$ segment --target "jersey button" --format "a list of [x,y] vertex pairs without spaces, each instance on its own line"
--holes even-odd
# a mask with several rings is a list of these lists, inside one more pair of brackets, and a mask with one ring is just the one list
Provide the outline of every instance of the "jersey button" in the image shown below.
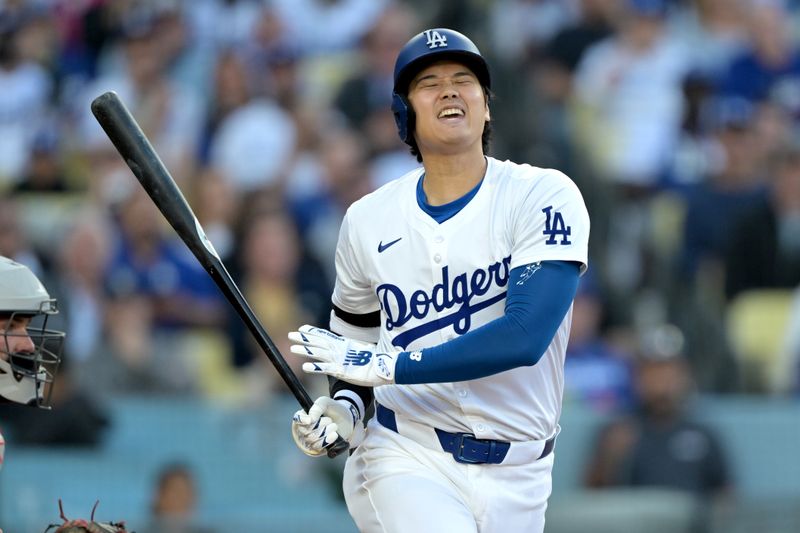
[[476,426],[476,430],[479,431],[484,431],[485,427],[483,424],[477,424]]
[[467,396],[467,394],[468,394],[466,390],[459,390],[458,392],[458,396],[463,398]]
[[438,235],[434,238],[434,242],[437,243],[441,243],[444,241],[444,237],[440,235]]
[[436,263],[440,263],[442,258],[440,254],[439,255],[438,253],[434,255],[433,258]]

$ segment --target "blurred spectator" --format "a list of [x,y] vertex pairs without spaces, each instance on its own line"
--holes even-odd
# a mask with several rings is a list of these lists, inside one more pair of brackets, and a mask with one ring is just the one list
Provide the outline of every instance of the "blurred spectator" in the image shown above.
[[0,190],[19,181],[27,165],[31,148],[37,132],[44,126],[43,122],[47,117],[52,90],[52,82],[47,72],[39,65],[32,61],[20,57],[18,46],[18,37],[24,23],[23,15],[5,11],[0,14],[0,137],[3,141],[0,145]]
[[79,108],[74,111],[80,119],[79,130],[84,149],[90,152],[110,146],[108,139],[90,111],[90,102],[102,93],[113,89],[127,105],[141,127],[175,178],[180,182],[191,172],[198,146],[204,110],[195,88],[179,85],[170,79],[168,71],[170,56],[160,49],[163,41],[159,33],[166,28],[158,25],[155,13],[145,10],[138,11],[131,7],[131,12],[126,12],[120,24],[122,39],[107,51],[108,62],[101,66],[100,76],[89,83],[75,103]]
[[262,63],[256,64],[256,68],[263,72],[262,77],[266,79],[262,83],[265,87],[264,93],[275,100],[282,108],[294,116],[297,123],[299,117],[311,110],[303,108],[313,108],[312,104],[305,100],[304,89],[304,82],[300,72],[302,67],[301,58],[296,50],[291,45],[274,51],[265,57]]
[[682,187],[694,185],[705,179],[711,165],[711,155],[719,151],[713,139],[713,126],[709,132],[708,107],[714,91],[714,82],[702,74],[695,72],[690,72],[683,81],[684,107],[681,131],[678,143],[665,179],[667,186],[672,187]]
[[716,94],[711,80],[700,75],[692,74],[684,82],[684,91],[686,102],[681,146],[675,156],[671,173],[668,179],[669,185],[681,187],[703,181],[726,165],[727,159],[737,159],[735,142],[728,136],[722,135],[723,130],[740,128],[747,133],[742,139],[749,163],[744,165],[749,168],[757,161],[762,165],[777,147],[793,136],[794,123],[792,117],[780,102],[773,100],[753,102],[741,97]]
[[600,412],[617,412],[630,407],[633,399],[631,368],[631,356],[611,342],[603,332],[604,307],[605,302],[596,278],[590,275],[584,275],[580,282],[573,306],[572,323],[566,355],[564,371],[564,393],[565,399],[581,403]]
[[683,275],[690,280],[696,280],[699,275],[703,283],[722,279],[722,263],[731,233],[731,225],[739,213],[754,205],[763,194],[762,160],[754,132],[755,109],[751,103],[740,98],[719,98],[708,101],[703,110],[706,128],[711,134],[711,142],[706,142],[707,173],[703,181],[688,190],[686,215],[683,229],[681,267]]
[[231,179],[237,193],[249,193],[259,189],[273,187],[282,183],[296,149],[297,137],[297,126],[291,116],[271,99],[251,96],[247,102],[231,110],[220,122],[215,134],[210,140],[210,164],[224,172]]
[[70,332],[66,340],[66,347],[77,365],[98,352],[103,344],[103,330],[105,307],[104,277],[110,256],[111,248],[110,222],[103,212],[86,209],[72,221],[59,242],[54,270],[55,284],[55,292],[59,295],[58,300],[62,303],[58,317],[66,323],[64,329]]
[[393,86],[393,74],[394,60],[409,34],[413,33],[418,23],[415,13],[401,3],[390,3],[361,42],[362,63],[354,75],[343,83],[333,102],[334,108],[343,113],[352,129],[358,132],[366,143],[367,155],[370,159],[363,164],[369,166],[369,187],[374,189],[419,166],[419,164],[398,137],[394,118],[390,109]]
[[158,49],[164,56],[165,68],[170,79],[185,90],[192,91],[202,103],[209,99],[208,88],[217,51],[208,41],[204,42],[199,39],[192,26],[190,12],[195,8],[198,2],[187,3],[181,0],[163,0],[155,3],[154,23],[155,27],[154,33],[159,42]]
[[192,392],[197,385],[197,366],[182,349],[185,336],[191,328],[220,327],[225,323],[227,308],[216,286],[182,242],[173,236],[167,239],[165,222],[144,190],[135,183],[128,183],[128,190],[121,190],[114,206],[111,251],[103,276],[106,302],[104,308],[105,336],[106,346],[95,352],[83,365],[90,370],[97,389],[107,394],[119,394],[137,392]]
[[318,191],[292,199],[292,211],[302,238],[307,243],[311,256],[326,268],[327,283],[332,287],[335,276],[333,262],[338,236],[338,228],[349,205],[368,192],[370,186],[369,177],[366,171],[367,159],[366,145],[364,139],[354,131],[346,129],[340,129],[324,133],[318,151],[319,164]]
[[272,4],[288,34],[293,36],[303,53],[312,55],[325,53],[329,54],[353,48],[361,37],[368,31],[389,0],[273,0]]
[[293,124],[293,144],[291,151],[287,151],[283,166],[278,170],[277,179],[265,183],[266,187],[291,187],[292,175],[298,162],[316,149],[319,137],[329,119],[330,113],[327,100],[323,102],[309,93],[308,88],[317,84],[310,81],[310,76],[305,72],[308,68],[295,45],[281,45],[260,56],[260,61],[253,64],[251,69],[258,73],[253,76],[256,93],[274,102]]
[[[568,97],[571,90],[572,76],[587,49],[598,42],[612,35],[613,29],[614,17],[618,12],[619,0],[581,0],[578,19],[566,26],[555,34],[543,48],[541,54],[542,68],[547,70],[550,78],[559,78],[543,84],[545,94],[552,99],[564,99]],[[538,54],[533,57],[539,58]]]
[[786,107],[776,99],[760,102],[756,108],[755,129],[755,148],[762,163],[765,167],[769,165],[769,160],[779,148],[796,139],[800,132],[797,128],[797,124],[787,111]]
[[[260,14],[265,8],[261,0],[192,0],[190,9],[186,10],[186,15],[189,19],[196,42],[216,50],[234,48],[240,48],[246,45],[252,37],[258,22]],[[189,6],[189,1],[184,3]]]
[[13,198],[0,195],[0,255],[9,258],[26,266],[38,277],[43,276],[44,270],[39,254],[29,242],[23,228],[17,203]]
[[793,20],[788,11],[785,0],[756,0],[748,3],[746,18],[749,24],[750,40],[751,45],[732,61],[722,79],[720,89],[723,94],[739,96],[755,102],[771,99],[776,99],[784,104],[796,119],[800,120],[800,51],[792,35],[792,26]]
[[252,64],[267,63],[271,55],[278,54],[288,49],[299,52],[297,45],[293,44],[290,36],[287,32],[282,20],[275,10],[270,7],[265,7],[260,10],[251,34],[249,38],[239,46],[227,48],[235,50],[242,50]]
[[344,82],[333,102],[334,107],[343,113],[352,128],[361,132],[370,144],[370,154],[379,154],[393,150],[401,150],[406,151],[398,137],[394,119],[390,110],[393,87],[394,62],[400,49],[405,43],[408,35],[412,34],[417,23],[413,13],[408,7],[401,4],[391,4],[384,11],[361,41],[360,48],[363,59],[361,65],[353,76]]
[[644,341],[636,365],[635,379],[638,404],[633,412],[624,414],[605,425],[599,432],[585,475],[585,482],[588,487],[595,488],[616,486],[661,487],[687,491],[702,497],[721,496],[731,489],[731,475],[724,448],[711,428],[696,420],[690,402],[693,385],[690,371],[683,353],[683,336],[674,326],[661,326],[651,332]]
[[492,48],[506,61],[512,64],[518,64],[531,52],[542,46],[562,29],[575,21],[580,3],[573,0],[545,0],[532,2],[528,0],[501,0],[492,3],[490,17]]
[[681,84],[688,67],[686,52],[666,31],[668,0],[625,0],[627,8],[621,15],[618,33],[588,49],[578,65],[574,89],[579,111],[584,120],[578,133],[589,152],[592,162],[604,177],[617,184],[631,188],[649,190],[657,184],[665,169],[677,141],[682,113],[682,99]]
[[234,241],[234,228],[241,199],[235,192],[231,183],[225,175],[213,168],[205,168],[198,171],[192,180],[191,187],[189,191],[190,202],[197,218],[220,257],[224,260],[233,253]]
[[[50,2],[21,2],[22,6],[20,14],[22,21],[16,39],[16,48],[21,59],[39,64],[52,75],[57,74],[59,67],[57,63],[60,43],[58,34],[55,27],[56,21],[55,13]],[[10,8],[7,1],[5,8]]]
[[30,156],[21,180],[16,183],[13,188],[13,192],[38,193],[60,193],[69,191],[61,150],[59,135],[52,124],[48,129],[37,134],[31,145]]
[[[536,151],[528,157],[539,166],[548,166],[561,169],[575,179],[581,179],[581,173],[572,172],[576,166],[572,152],[573,142],[568,110],[574,82],[573,76],[587,49],[612,35],[614,21],[618,11],[620,0],[581,0],[578,19],[558,32],[538,50],[531,51],[525,64],[533,79],[533,90],[528,94],[515,94],[514,98],[522,98],[521,109],[531,110],[525,124],[514,127],[531,128],[531,135],[507,135],[506,144],[511,149],[527,152],[532,148]],[[583,188],[584,196],[589,191]],[[518,109],[513,109],[512,113],[518,113]]]
[[143,188],[134,183],[129,183],[126,191],[119,191],[121,196],[114,208],[115,223],[113,248],[105,276],[107,291],[118,301],[130,296],[143,296],[152,308],[153,318],[157,327],[168,328],[220,326],[224,321],[225,308],[217,287],[181,241],[171,233],[167,236],[167,226],[161,215]]
[[201,138],[199,153],[200,160],[204,163],[208,161],[210,143],[224,119],[231,113],[238,108],[245,105],[250,99],[253,89],[251,81],[247,73],[247,66],[243,58],[231,48],[221,52],[217,57],[213,73],[213,87],[211,91],[209,102],[209,108],[206,114],[206,121]]
[[[238,254],[242,290],[257,316],[276,344],[281,353],[289,353],[288,333],[309,322],[311,317],[301,303],[299,283],[306,281],[298,278],[298,271],[301,254],[301,243],[291,220],[271,197],[256,199],[249,213],[242,219],[241,238]],[[249,372],[257,378],[253,383],[258,389],[253,393],[262,396],[270,392],[278,380],[274,370],[238,317],[231,316],[230,321],[234,346],[234,365]],[[286,360],[299,377],[304,375],[300,368],[302,361],[290,357]],[[286,390],[281,385],[277,385],[278,390]]]
[[575,119],[571,126],[575,153],[580,155],[589,172],[607,184],[607,190],[598,194],[613,205],[602,224],[608,225],[604,254],[609,289],[622,295],[631,296],[648,282],[645,238],[652,219],[647,202],[661,184],[679,140],[683,103],[682,83],[688,66],[685,50],[667,31],[669,4],[667,0],[626,0],[618,18],[617,32],[610,37],[598,42],[585,51],[575,71],[571,111]]
[[100,2],[56,2],[52,8],[59,39],[58,62],[58,70],[64,84],[72,86],[64,89],[66,93],[72,94],[79,84],[96,76],[97,61],[112,32],[112,17],[106,15],[107,6]]
[[187,361],[180,357],[180,353],[164,338],[164,334],[155,330],[152,305],[146,297],[132,292],[124,297],[109,296],[106,306],[105,329],[107,345],[90,357],[83,366],[87,369],[85,378],[96,392],[106,397],[118,395],[191,393],[196,389],[195,376]]
[[717,83],[736,55],[740,54],[748,44],[746,2],[723,0],[692,0],[684,5],[670,25],[670,30],[677,41],[683,43],[689,55],[690,70],[694,75]]
[[144,531],[151,533],[211,533],[212,529],[200,525],[196,516],[197,504],[197,488],[195,479],[191,469],[188,465],[182,463],[166,464],[159,472],[152,496],[151,507],[152,517]]
[[779,149],[771,162],[770,169],[769,193],[757,204],[732,221],[728,230],[731,236],[725,256],[725,284],[726,294],[730,299],[743,290],[761,288],[792,288],[800,286],[800,147],[796,144]]

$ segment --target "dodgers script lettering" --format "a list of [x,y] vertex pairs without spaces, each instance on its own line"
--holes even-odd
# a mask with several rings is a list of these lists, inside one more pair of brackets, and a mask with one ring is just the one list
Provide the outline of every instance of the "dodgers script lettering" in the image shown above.
[[493,295],[485,300],[473,303],[475,298],[485,295],[492,287],[503,288],[509,283],[510,256],[483,269],[479,268],[470,273],[464,272],[452,277],[448,266],[441,267],[441,280],[428,291],[419,288],[408,297],[402,288],[389,282],[378,286],[376,292],[386,319],[386,330],[391,331],[405,325],[412,319],[423,320],[433,311],[438,313],[458,307],[457,311],[445,317],[421,324],[405,331],[394,337],[392,344],[403,349],[415,340],[431,333],[452,325],[457,334],[463,334],[470,330],[472,314],[505,299],[506,291]]

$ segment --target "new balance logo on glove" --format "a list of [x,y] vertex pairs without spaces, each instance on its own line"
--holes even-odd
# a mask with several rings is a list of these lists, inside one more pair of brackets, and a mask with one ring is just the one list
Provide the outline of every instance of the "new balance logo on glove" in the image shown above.
[[364,351],[348,350],[344,360],[344,365],[363,366],[369,363],[373,354],[372,352],[368,351]]

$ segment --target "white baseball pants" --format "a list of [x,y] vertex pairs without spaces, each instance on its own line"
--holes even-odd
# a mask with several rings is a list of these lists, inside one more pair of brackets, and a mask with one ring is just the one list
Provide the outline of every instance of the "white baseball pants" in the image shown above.
[[370,422],[365,440],[348,459],[344,471],[343,487],[348,510],[362,533],[425,533],[516,532],[541,533],[544,528],[546,506],[551,492],[554,452],[537,461],[542,446],[531,448],[529,461],[519,459],[511,464],[465,464],[456,462],[452,455],[432,445],[426,446],[382,426],[373,418]]

